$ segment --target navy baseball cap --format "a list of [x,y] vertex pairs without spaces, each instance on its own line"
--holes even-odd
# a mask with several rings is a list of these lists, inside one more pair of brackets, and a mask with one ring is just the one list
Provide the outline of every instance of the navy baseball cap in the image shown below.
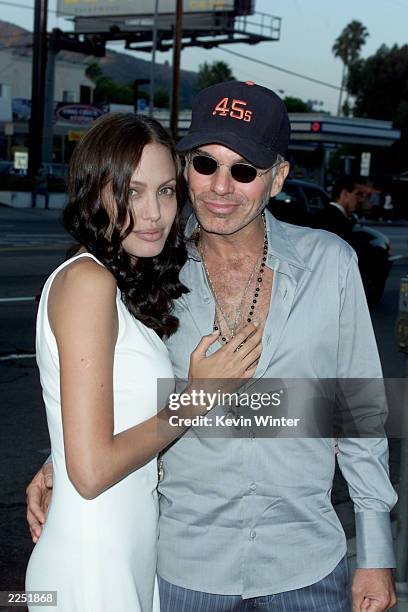
[[227,81],[211,86],[201,91],[194,99],[192,107],[192,120],[188,133],[178,143],[176,147],[178,152],[186,152],[205,144],[221,144],[233,150],[257,167],[266,168],[274,164],[278,154],[286,157],[290,136],[290,123],[285,105],[279,96],[272,91],[252,82]]

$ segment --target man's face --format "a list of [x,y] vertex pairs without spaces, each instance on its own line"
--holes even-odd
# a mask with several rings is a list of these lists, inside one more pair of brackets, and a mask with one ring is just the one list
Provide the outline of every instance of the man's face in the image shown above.
[[232,234],[246,226],[258,216],[268,202],[269,198],[277,194],[281,189],[289,169],[289,164],[285,162],[281,164],[277,171],[276,177],[272,181],[273,171],[269,170],[262,176],[257,176],[251,183],[240,183],[232,178],[229,168],[232,164],[240,162],[249,163],[238,154],[225,146],[214,144],[201,146],[194,151],[209,155],[218,161],[220,165],[213,175],[203,175],[197,172],[191,163],[186,164],[186,178],[188,182],[191,200],[196,215],[201,225],[205,231],[218,234]]

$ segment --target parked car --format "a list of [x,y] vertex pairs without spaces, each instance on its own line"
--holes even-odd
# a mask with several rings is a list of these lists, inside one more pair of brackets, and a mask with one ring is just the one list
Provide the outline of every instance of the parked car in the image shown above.
[[0,175],[2,176],[17,175],[21,176],[26,174],[26,172],[21,170],[15,170],[14,167],[14,163],[10,161],[0,161]]
[[0,175],[3,174],[9,174],[13,167],[13,163],[12,162],[4,161],[0,161]]
[[[386,281],[392,265],[391,257],[391,247],[389,238],[379,231],[360,222],[356,221],[353,227],[351,244],[356,251],[358,257],[360,270],[368,302],[371,306],[379,301],[383,293]],[[330,199],[327,193],[317,185],[309,182],[293,179],[287,179],[281,192],[274,198],[270,200],[268,207],[275,217],[281,220],[298,225],[313,227],[318,227],[317,214],[329,205]]]

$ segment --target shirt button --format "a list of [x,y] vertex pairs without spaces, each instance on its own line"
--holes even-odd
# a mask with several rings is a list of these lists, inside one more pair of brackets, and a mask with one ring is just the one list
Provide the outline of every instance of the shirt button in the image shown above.
[[158,465],[158,481],[161,482],[164,476],[164,470],[163,461],[161,460],[159,460]]
[[255,539],[256,537],[256,532],[255,530],[251,530],[250,533],[250,537],[251,539]]
[[251,492],[255,492],[257,488],[256,484],[255,483],[251,483],[249,489],[250,487]]

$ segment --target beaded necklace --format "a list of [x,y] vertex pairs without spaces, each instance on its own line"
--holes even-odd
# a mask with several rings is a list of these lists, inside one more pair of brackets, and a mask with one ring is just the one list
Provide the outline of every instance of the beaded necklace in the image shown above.
[[[248,291],[257,268],[259,265],[257,281],[249,312],[247,316],[247,324],[252,321],[255,309],[261,289],[268,250],[268,240],[267,236],[265,214],[261,213],[264,226],[264,235],[263,252],[260,260],[256,260],[248,280],[244,289],[236,315],[231,326],[231,321],[230,317],[226,315],[225,310],[217,296],[206,264],[202,247],[198,246],[206,276],[216,304],[221,315],[224,320],[229,331],[229,338],[226,334],[220,337],[221,342],[225,344],[233,338],[236,333],[238,327],[241,320],[243,302]],[[219,319],[215,319],[213,326],[214,331],[220,331],[220,323]]]

